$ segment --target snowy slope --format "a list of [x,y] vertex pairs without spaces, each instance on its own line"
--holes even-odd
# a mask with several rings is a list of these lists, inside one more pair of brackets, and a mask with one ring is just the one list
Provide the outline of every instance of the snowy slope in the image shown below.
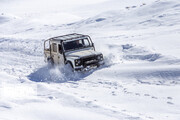
[[[96,1],[84,0],[67,0],[67,2],[54,0],[42,2],[42,0],[35,2],[35,0],[29,1],[16,0],[16,1],[9,0],[8,2],[4,0],[0,2],[0,30],[0,120],[13,120],[15,119],[22,120],[26,119],[45,120],[53,119],[58,120],[95,120],[152,120],[180,120],[180,97],[179,93],[180,89],[180,44],[179,40],[180,36],[180,2],[177,0],[115,0],[100,0]],[[44,62],[43,53],[43,40],[51,37],[75,32],[90,35],[94,42],[97,51],[101,51],[104,55],[106,64],[97,70],[93,70],[87,73],[77,73],[71,74],[63,67],[57,67],[50,70]]]

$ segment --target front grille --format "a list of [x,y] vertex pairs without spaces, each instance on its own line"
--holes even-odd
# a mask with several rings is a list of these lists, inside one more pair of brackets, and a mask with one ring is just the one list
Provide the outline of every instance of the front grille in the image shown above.
[[82,62],[83,66],[88,66],[89,65],[96,64],[98,61],[96,56],[95,55],[93,56],[82,58]]

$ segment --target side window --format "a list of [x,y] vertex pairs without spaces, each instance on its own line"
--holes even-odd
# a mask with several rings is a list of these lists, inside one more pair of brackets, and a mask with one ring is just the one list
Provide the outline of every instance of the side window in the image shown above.
[[84,40],[84,46],[89,46],[90,45],[88,39],[84,39],[83,42]]
[[53,52],[57,52],[57,45],[58,44],[54,43],[52,45],[53,49],[52,47]]
[[82,40],[79,40],[79,44],[83,44]]

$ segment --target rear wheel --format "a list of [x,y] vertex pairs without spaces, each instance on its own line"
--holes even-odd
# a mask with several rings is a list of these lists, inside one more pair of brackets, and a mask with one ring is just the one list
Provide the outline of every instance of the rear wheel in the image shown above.
[[52,58],[48,58],[47,61],[48,62],[48,66],[53,66],[54,64],[54,62]]

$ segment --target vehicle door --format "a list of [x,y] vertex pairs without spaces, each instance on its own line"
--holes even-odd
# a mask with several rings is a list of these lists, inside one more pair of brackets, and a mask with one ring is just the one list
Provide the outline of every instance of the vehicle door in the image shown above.
[[52,57],[55,64],[58,64],[58,48],[57,43],[52,43],[51,46],[51,57]]

